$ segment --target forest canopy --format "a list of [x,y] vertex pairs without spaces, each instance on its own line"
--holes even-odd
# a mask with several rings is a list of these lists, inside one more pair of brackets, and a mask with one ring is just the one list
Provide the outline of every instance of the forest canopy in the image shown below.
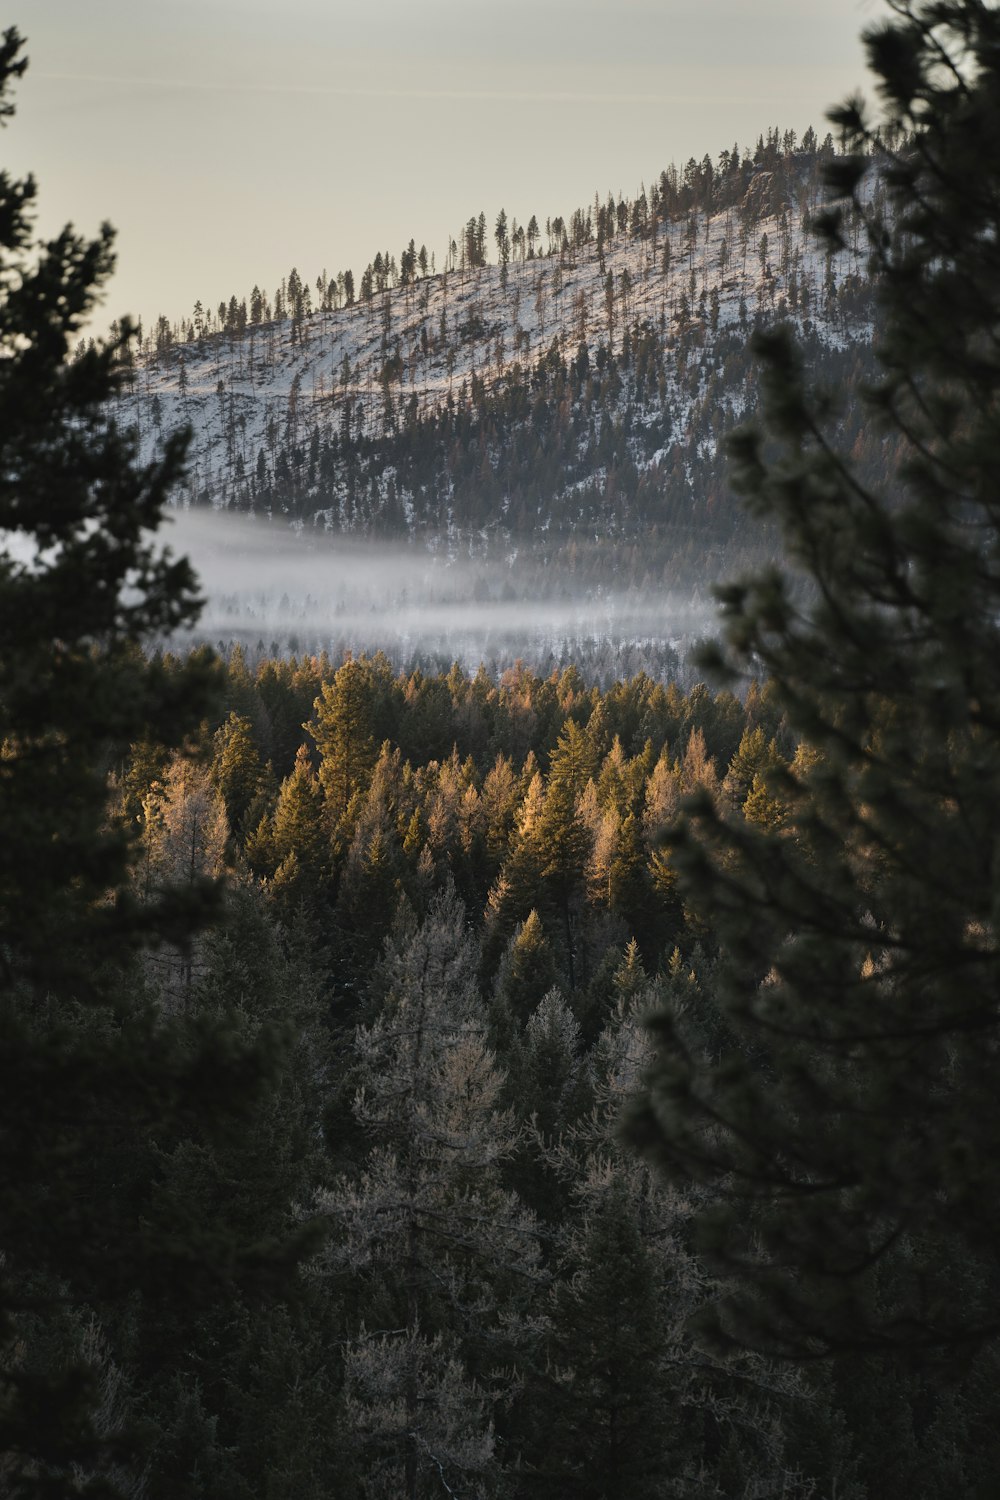
[[[893,0],[891,21],[867,37],[886,121],[877,129],[854,104],[832,117],[847,149],[826,162],[834,197],[823,244],[867,243],[880,310],[874,371],[846,428],[833,393],[812,389],[788,331],[759,336],[765,421],[735,441],[735,478],[751,510],[784,538],[785,564],[725,588],[720,688],[633,676],[599,688],[580,670],[395,670],[384,657],[153,651],[149,642],[198,614],[193,574],[154,540],[165,501],[183,478],[184,434],[148,462],[121,411],[134,368],[131,330],[70,353],[111,267],[111,234],[32,243],[33,183],[0,176],[0,527],[29,541],[29,562],[0,553],[0,1250],[0,1487],[16,1496],[270,1497],[428,1500],[458,1494],[521,1500],[833,1495],[849,1500],[991,1494],[997,1473],[996,854],[1000,794],[996,385],[1000,14],[992,4]],[[591,400],[595,384],[557,349],[546,370],[539,433],[556,390]],[[24,62],[11,30],[0,45],[1,118]]]

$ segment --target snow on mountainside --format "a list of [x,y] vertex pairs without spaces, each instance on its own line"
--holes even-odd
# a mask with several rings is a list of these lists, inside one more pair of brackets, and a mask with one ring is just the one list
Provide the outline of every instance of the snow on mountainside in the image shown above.
[[[746,346],[753,327],[784,319],[795,324],[813,372],[831,389],[847,384],[870,362],[873,308],[865,245],[857,240],[834,258],[811,236],[807,223],[822,202],[821,167],[833,148],[779,149],[777,131],[755,158],[725,153],[719,171],[692,163],[631,203],[609,201],[526,233],[501,215],[494,235],[500,264],[485,264],[485,219],[470,220],[460,248],[452,241],[445,271],[423,275],[411,240],[399,273],[390,255],[376,257],[353,296],[353,278],[317,281],[318,308],[295,271],[270,303],[256,288],[248,309],[234,299],[173,329],[164,320],[141,348],[115,416],[138,432],[145,459],[178,424],[192,426],[188,502],[282,519],[310,533],[416,545],[433,556],[503,565],[508,572],[469,583],[475,601],[607,596],[608,588],[653,598],[670,588],[698,600],[721,573],[768,546],[729,495],[722,439],[756,404],[756,372]],[[856,449],[863,440],[847,415],[845,437]]]
[[[475,269],[454,269],[386,288],[350,305],[204,336],[148,350],[140,359],[119,419],[138,425],[146,458],[153,454],[162,432],[188,422],[195,430],[191,456],[193,494],[219,508],[238,502],[241,478],[267,471],[280,447],[308,443],[312,435],[369,440],[457,401],[469,403],[474,380],[490,391],[520,372],[530,372],[555,344],[569,359],[586,345],[590,364],[622,352],[623,342],[644,326],[666,335],[658,397],[673,407],[673,446],[684,445],[693,390],[689,364],[711,370],[713,345],[728,331],[742,335],[756,323],[788,317],[834,347],[869,336],[869,327],[842,314],[835,292],[865,278],[865,247],[856,244],[833,263],[806,230],[820,196],[816,173],[801,163],[798,183],[774,202],[773,171],[755,168],[740,203],[666,222],[648,219],[643,231],[618,233],[600,247],[592,238],[573,245],[566,234],[545,253]],[[730,415],[740,416],[738,397],[725,401]],[[333,525],[335,507],[316,505]]]

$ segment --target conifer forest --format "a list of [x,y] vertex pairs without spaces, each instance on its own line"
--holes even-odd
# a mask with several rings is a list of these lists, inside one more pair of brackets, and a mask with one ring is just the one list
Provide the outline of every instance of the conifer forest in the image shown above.
[[[114,266],[113,231],[35,239],[35,181],[0,171],[0,1494],[32,1500],[988,1500],[1000,1474],[1000,862],[1000,11],[993,0],[887,0],[865,34],[874,101],[849,100],[801,138],[783,128],[562,216],[472,215],[438,260],[411,240],[360,268],[208,296],[189,316],[92,335],[89,320]],[[171,514],[352,556],[392,557],[403,581],[385,610],[241,613],[203,599],[195,567],[167,547]],[[426,568],[457,611],[611,598],[619,632],[557,630],[493,649],[407,634],[397,619]],[[14,27],[0,35],[0,144],[14,117],[27,48]],[[660,599],[668,618],[640,638],[627,611]]]

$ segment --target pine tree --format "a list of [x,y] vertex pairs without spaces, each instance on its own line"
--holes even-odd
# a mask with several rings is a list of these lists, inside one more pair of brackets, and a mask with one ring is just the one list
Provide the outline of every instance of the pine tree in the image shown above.
[[249,719],[233,711],[215,735],[215,753],[211,777],[223,801],[231,831],[241,838],[249,831],[247,817],[265,783],[265,773],[253,738],[252,725]]
[[435,901],[423,925],[389,945],[380,978],[386,992],[379,1016],[355,1033],[358,1090],[353,1110],[372,1143],[357,1181],[345,1178],[317,1200],[338,1231],[316,1264],[318,1275],[352,1274],[346,1315],[353,1331],[345,1350],[349,1405],[367,1485],[365,1496],[400,1495],[413,1500],[457,1486],[492,1495],[502,1462],[495,1450],[490,1417],[512,1386],[511,1359],[534,1335],[523,1309],[538,1275],[534,1222],[501,1180],[500,1167],[514,1147],[513,1119],[498,1103],[504,1079],[485,1043],[486,1016],[475,989],[475,954],[460,903],[449,889]]
[[[717,1362],[692,1346],[684,1324],[715,1290],[688,1244],[689,1196],[660,1186],[647,1166],[626,1153],[618,1137],[622,1108],[639,1088],[652,1046],[640,1019],[654,998],[633,945],[616,975],[617,1007],[589,1055],[592,1110],[565,1126],[561,1144],[545,1152],[546,1164],[558,1179],[563,1207],[555,1234],[560,1264],[548,1297],[544,1366],[529,1379],[527,1413],[534,1440],[527,1445],[525,1490],[528,1495],[557,1496],[569,1493],[606,1500],[619,1496],[714,1495],[752,1492],[807,1496],[813,1486],[797,1483],[786,1457],[782,1428],[800,1387],[796,1373],[775,1374],[757,1355]],[[737,1455],[738,1471],[728,1467],[727,1447]],[[691,989],[688,979],[677,978],[682,995]]]
[[332,682],[325,682],[315,703],[314,716],[307,726],[321,753],[320,777],[335,824],[345,818],[352,796],[362,787],[376,760],[378,749],[374,736],[375,720],[375,680],[371,662],[348,659],[338,670]]
[[502,955],[494,982],[494,1010],[498,1009],[515,1023],[518,1030],[523,1026],[543,996],[555,984],[556,974],[552,952],[537,911],[532,909],[525,920],[517,926]]
[[322,880],[328,860],[329,850],[324,824],[322,790],[310,763],[307,747],[300,746],[293,769],[280,788],[270,829],[271,852],[276,871],[293,853],[303,873],[315,884]]
[[[856,102],[831,115],[851,150],[828,165],[836,202],[822,227],[835,247],[853,220],[867,230],[881,300],[880,379],[860,396],[898,461],[883,490],[864,483],[834,448],[832,398],[810,396],[792,342],[782,331],[762,338],[768,433],[746,432],[735,447],[738,482],[756,511],[781,521],[789,565],[722,592],[730,669],[766,673],[792,730],[811,750],[767,786],[784,807],[783,822],[734,818],[703,794],[672,839],[687,901],[717,935],[722,955],[711,989],[730,1033],[718,1056],[704,1047],[681,1011],[660,1020],[660,1055],[649,1101],[633,1128],[676,1176],[709,1183],[713,1206],[700,1217],[703,1245],[734,1268],[735,1294],[713,1315],[716,1334],[785,1351],[971,1342],[997,1336],[1000,1122],[996,1085],[1000,972],[995,831],[1000,821],[1000,438],[996,417],[1000,370],[995,333],[1000,319],[1000,11],[980,0],[890,0],[894,18],[865,36],[886,114],[879,135]],[[886,194],[869,194],[865,174],[873,157]]]
[[[219,1277],[208,1305],[149,1307],[132,1299],[136,1356],[133,1382],[141,1397],[140,1417],[152,1429],[152,1455],[142,1491],[157,1500],[184,1492],[197,1474],[208,1493],[244,1496],[279,1492],[278,1477],[286,1467],[319,1483],[319,1465],[330,1460],[337,1419],[329,1388],[337,1350],[322,1348],[326,1310],[306,1282],[286,1286],[291,1305],[267,1307],[234,1278]],[[228,895],[226,925],[207,936],[203,969],[193,997],[200,1016],[226,1015],[246,1040],[283,1030],[290,1044],[239,1130],[213,1144],[162,1135],[156,1143],[159,1172],[142,1208],[154,1231],[186,1222],[204,1245],[238,1232],[249,1241],[285,1245],[304,1234],[312,1249],[317,1244],[309,1224],[296,1224],[298,1209],[324,1169],[324,1150],[317,1128],[327,1089],[327,1031],[316,979],[303,944],[282,942],[259,892],[242,888]],[[177,1403],[178,1386],[190,1399]]]
[[665,1338],[661,1259],[641,1234],[631,1182],[612,1174],[600,1179],[596,1170],[586,1184],[587,1204],[564,1255],[563,1274],[553,1287],[549,1306],[546,1381],[531,1394],[543,1429],[528,1479],[528,1494],[553,1497],[570,1494],[592,1500],[607,1500],[624,1495],[650,1500],[669,1492],[664,1486],[685,1473],[688,1454],[675,1452],[678,1421]]
[[[142,902],[135,889],[136,825],[119,823],[109,811],[109,769],[125,761],[131,744],[177,745],[198,728],[218,680],[214,665],[204,656],[173,667],[143,655],[142,644],[194,620],[199,608],[191,568],[160,549],[154,537],[166,498],[182,474],[185,435],[166,438],[161,459],[140,466],[135,439],[109,422],[108,407],[124,376],[134,333],[124,321],[113,338],[69,355],[113,265],[111,228],[89,243],[67,229],[36,249],[33,239],[34,181],[0,174],[0,640],[0,1238],[0,1466],[5,1492],[26,1497],[108,1492],[120,1473],[108,1456],[109,1441],[125,1456],[105,1394],[116,1361],[99,1334],[68,1349],[60,1331],[70,1318],[84,1331],[95,1322],[84,1306],[112,1315],[129,1292],[193,1300],[212,1267],[193,1251],[183,1225],[175,1220],[155,1242],[136,1213],[131,1188],[154,1170],[131,1146],[144,1132],[172,1126],[197,1136],[240,1095],[250,1096],[263,1059],[209,1026],[192,1028],[145,1003],[134,959],[147,939],[185,939],[206,910],[203,882]],[[0,125],[13,113],[6,92],[25,67],[14,28],[0,39]],[[239,1258],[234,1242],[216,1250],[233,1265]]]

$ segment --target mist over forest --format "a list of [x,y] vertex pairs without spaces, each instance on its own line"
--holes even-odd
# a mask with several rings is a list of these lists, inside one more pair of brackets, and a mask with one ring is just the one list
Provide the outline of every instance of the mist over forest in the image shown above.
[[[133,435],[143,459],[154,459],[179,423],[191,430],[186,476],[171,511],[175,548],[192,556],[207,604],[192,638],[223,646],[237,641],[250,656],[325,651],[332,657],[382,650],[396,666],[487,668],[496,675],[520,659],[548,671],[573,666],[604,686],[642,671],[663,682],[678,674],[693,641],[713,629],[715,586],[775,557],[781,540],[764,515],[746,511],[734,496],[727,455],[730,434],[758,412],[759,375],[749,348],[753,334],[783,320],[794,327],[813,378],[835,393],[873,374],[875,306],[863,238],[854,232],[833,255],[809,231],[836,148],[832,137],[771,128],[752,146],[664,170],[648,187],[520,225],[505,214],[471,216],[437,270],[422,246],[378,253],[364,270],[311,277],[293,266],[279,286],[197,304],[190,318],[159,318],[130,355],[112,415]],[[892,450],[873,438],[855,401],[833,402],[825,415],[831,436],[852,448],[864,473],[878,479],[892,461]],[[878,203],[883,189],[871,173],[864,194]]]
[[[748,514],[734,496],[727,460],[728,437],[759,410],[759,375],[750,348],[753,334],[783,321],[794,327],[812,377],[832,393],[842,393],[874,373],[875,304],[864,239],[853,232],[836,254],[822,249],[809,229],[823,198],[823,173],[837,158],[833,137],[771,128],[753,145],[666,169],[648,187],[520,225],[505,213],[472,215],[439,267],[412,243],[377,253],[365,269],[315,277],[292,266],[280,285],[198,302],[190,317],[157,319],[129,354],[112,416],[134,436],[143,460],[155,459],[178,424],[191,428],[187,470],[177,498],[193,512],[263,517],[356,560],[357,588],[302,570],[275,590],[270,567],[248,588],[210,585],[214,621],[253,609],[252,642],[290,635],[371,650],[388,640],[467,661],[544,651],[558,663],[594,639],[615,651],[631,642],[673,641],[703,627],[701,612],[717,582],[777,556],[781,538],[762,513]],[[834,401],[825,416],[831,436],[853,450],[866,475],[883,475],[893,453],[868,430],[855,401]],[[883,190],[872,173],[864,193],[878,203]],[[273,638],[257,623],[269,609],[277,625]]]
[[575,666],[585,674],[607,681],[645,671],[659,681],[677,675],[688,645],[711,628],[715,606],[695,588],[687,595],[634,587],[618,590],[584,582],[564,557],[547,566],[526,543],[503,560],[449,556],[441,551],[288,526],[281,519],[173,507],[163,534],[170,547],[194,563],[205,605],[189,638],[224,647],[237,641],[249,656],[327,652],[335,661],[347,653],[382,651],[396,666],[459,664],[473,673],[482,662],[494,675],[520,660],[535,668]]

